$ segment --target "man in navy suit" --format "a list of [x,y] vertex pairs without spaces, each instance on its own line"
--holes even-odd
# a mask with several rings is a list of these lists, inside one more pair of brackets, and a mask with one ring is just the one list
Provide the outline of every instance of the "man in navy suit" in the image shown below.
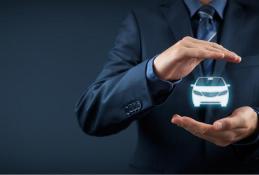
[[[167,0],[156,7],[132,11],[123,23],[116,40],[114,48],[109,52],[109,59],[96,81],[87,90],[82,96],[76,107],[76,111],[81,126],[86,133],[96,136],[104,136],[114,134],[126,128],[135,120],[138,124],[138,144],[130,165],[138,172],[163,173],[259,173],[259,149],[258,118],[259,96],[259,17],[258,2],[254,1],[220,0]],[[224,108],[212,105],[202,106],[198,108],[194,107],[190,99],[191,95],[191,86],[198,77],[215,77],[222,77],[231,84],[229,102],[228,106]]]

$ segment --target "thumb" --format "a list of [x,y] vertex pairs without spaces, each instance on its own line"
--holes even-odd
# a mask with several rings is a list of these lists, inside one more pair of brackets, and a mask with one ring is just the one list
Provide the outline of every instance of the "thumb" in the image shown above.
[[222,125],[223,121],[217,121],[213,123],[213,126],[215,130],[223,130],[223,123]]
[[242,123],[240,117],[229,116],[229,117],[224,118],[214,122],[213,125],[216,130],[228,130],[238,128],[242,126]]

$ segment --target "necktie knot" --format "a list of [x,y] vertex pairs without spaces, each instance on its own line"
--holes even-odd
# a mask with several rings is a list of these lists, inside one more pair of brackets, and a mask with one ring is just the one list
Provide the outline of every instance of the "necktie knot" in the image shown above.
[[212,6],[208,5],[205,5],[203,6],[199,9],[198,14],[200,18],[208,18],[212,20],[214,16],[216,11],[215,10]]

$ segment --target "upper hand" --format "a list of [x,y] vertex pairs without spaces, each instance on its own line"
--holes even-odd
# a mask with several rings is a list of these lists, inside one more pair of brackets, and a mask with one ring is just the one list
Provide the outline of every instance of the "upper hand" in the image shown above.
[[190,37],[186,37],[159,55],[154,61],[154,69],[159,78],[170,81],[174,80],[178,80],[186,76],[193,71],[193,69],[205,59],[208,58],[219,60],[223,60],[231,62],[237,63],[241,62],[241,58],[236,54],[226,49],[222,46],[215,43],[199,40]]
[[219,146],[224,147],[235,143],[248,137],[254,133],[258,127],[258,117],[256,113],[252,108],[248,107],[242,107],[235,110],[231,115],[227,117],[214,122],[213,125],[203,123],[195,120],[191,118],[186,116],[182,117],[178,115],[174,115],[171,122],[185,129],[189,132],[198,137],[206,140]]

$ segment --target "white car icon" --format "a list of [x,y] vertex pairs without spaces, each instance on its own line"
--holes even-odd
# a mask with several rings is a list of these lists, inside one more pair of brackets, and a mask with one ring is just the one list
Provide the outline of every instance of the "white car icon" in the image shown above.
[[221,77],[199,77],[195,83],[191,85],[192,89],[192,97],[193,103],[195,107],[199,107],[202,105],[221,105],[221,107],[226,107],[228,103],[229,99],[229,89],[230,85],[226,84],[225,80]]

